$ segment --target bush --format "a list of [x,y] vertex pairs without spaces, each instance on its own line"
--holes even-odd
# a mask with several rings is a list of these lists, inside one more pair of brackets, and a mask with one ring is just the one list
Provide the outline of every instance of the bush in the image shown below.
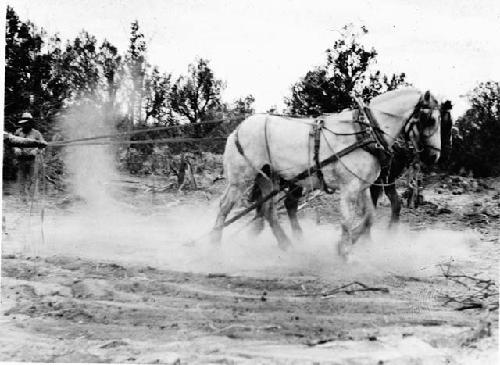
[[450,159],[451,165],[451,170],[454,172],[462,171],[471,172],[478,177],[495,176],[500,176],[500,84],[497,82],[486,82],[481,84],[473,90],[470,96],[471,108],[467,110],[465,114],[457,120],[455,127],[452,132],[452,147]]

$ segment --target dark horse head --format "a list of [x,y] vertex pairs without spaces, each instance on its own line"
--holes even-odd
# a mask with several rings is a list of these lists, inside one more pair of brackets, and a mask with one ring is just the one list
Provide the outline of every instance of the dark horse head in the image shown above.
[[452,105],[451,101],[447,100],[441,104],[440,108],[441,116],[441,155],[439,160],[441,164],[446,163],[449,157],[451,146],[451,140],[452,120],[451,113]]

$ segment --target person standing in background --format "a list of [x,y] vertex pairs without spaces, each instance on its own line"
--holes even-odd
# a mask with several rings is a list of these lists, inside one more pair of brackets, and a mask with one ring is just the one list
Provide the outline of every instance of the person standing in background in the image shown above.
[[[17,178],[19,186],[21,198],[22,202],[26,202],[31,192],[35,177],[36,161],[36,157],[40,152],[39,148],[17,147],[13,149],[17,160],[18,173]],[[46,143],[41,133],[35,129],[35,123],[31,113],[23,113],[20,121],[19,122],[20,128],[16,130],[15,135],[19,137],[25,138],[41,142]]]

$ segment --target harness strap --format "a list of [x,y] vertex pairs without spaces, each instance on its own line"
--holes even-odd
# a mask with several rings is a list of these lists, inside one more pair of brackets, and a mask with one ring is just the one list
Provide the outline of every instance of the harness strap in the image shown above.
[[320,183],[321,188],[328,194],[333,194],[335,190],[329,188],[324,179],[324,176],[321,168],[319,158],[320,142],[323,126],[324,128],[324,120],[318,119],[313,126],[314,150],[313,149],[314,155],[314,159],[316,170],[316,174]]
[[318,166],[314,166],[310,167],[294,177],[294,178],[288,181],[292,184],[304,179],[317,171],[318,168],[321,168],[329,164],[337,162],[341,158],[359,148],[363,148],[368,145],[374,143],[373,139],[369,136],[361,139],[357,141],[353,144],[332,155],[326,159],[322,161],[320,161]]
[[239,140],[238,133],[238,128],[235,133],[235,144],[238,151],[246,160],[248,160],[246,156]]
[[383,148],[383,149],[389,153],[392,153],[391,149],[388,144],[383,135],[382,131],[378,122],[374,116],[372,112],[368,107],[364,106],[363,111],[372,127],[372,130],[377,141]]
[[[319,163],[319,169],[329,164],[337,162],[341,158],[359,148],[363,148],[368,145],[374,143],[372,136],[366,136],[353,144],[336,153]],[[280,187],[280,188],[273,190],[268,194],[266,196],[262,197],[256,202],[225,222],[221,227],[226,227],[247,214],[258,206],[277,195],[284,188]],[[303,171],[290,180],[289,179],[289,184],[295,184],[317,172],[318,166],[315,165]]]
[[371,111],[370,108],[365,106],[361,100],[354,98],[358,105],[358,109],[353,111],[353,121],[359,125],[360,131],[359,133],[364,133],[371,136],[373,144],[365,146],[364,149],[376,157],[382,167],[387,166],[393,155],[393,151],[383,136],[384,132],[380,127],[378,122]]
[[272,166],[271,152],[270,151],[268,133],[268,117],[266,114],[264,125],[264,130],[265,144],[268,157],[270,165]]
[[240,129],[236,129],[235,132],[235,144],[238,151],[249,165],[266,179],[270,179],[270,177],[262,171],[262,169],[257,168],[250,160],[246,155],[244,152],[243,148],[239,140],[238,131]]

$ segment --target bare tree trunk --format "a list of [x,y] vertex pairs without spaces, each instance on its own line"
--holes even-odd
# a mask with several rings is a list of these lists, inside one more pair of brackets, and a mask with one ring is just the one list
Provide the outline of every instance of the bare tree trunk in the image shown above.
[[131,95],[129,109],[129,122],[127,127],[128,131],[131,131],[133,128],[135,121],[134,115],[135,109],[135,90],[133,90]]

